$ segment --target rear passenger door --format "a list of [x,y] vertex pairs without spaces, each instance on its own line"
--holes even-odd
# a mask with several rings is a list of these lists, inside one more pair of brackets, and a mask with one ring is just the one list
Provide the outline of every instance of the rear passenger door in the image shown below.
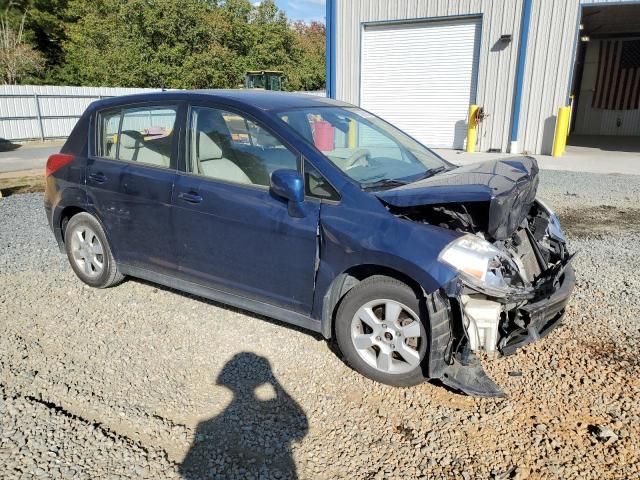
[[177,127],[182,110],[178,104],[149,104],[123,107],[99,112],[95,121],[95,141],[87,166],[87,188],[90,205],[103,223],[117,259],[121,265],[148,269],[163,273],[169,273],[177,269],[175,239],[171,225],[171,199],[173,185],[176,175],[179,130]]

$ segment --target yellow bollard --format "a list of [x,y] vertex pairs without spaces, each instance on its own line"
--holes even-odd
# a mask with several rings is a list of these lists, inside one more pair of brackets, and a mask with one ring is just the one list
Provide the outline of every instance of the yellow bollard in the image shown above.
[[566,142],[568,134],[570,113],[570,107],[564,106],[559,108],[557,119],[552,152],[552,157],[559,157],[566,151]]
[[476,116],[478,109],[478,105],[473,104],[469,106],[468,126],[466,152],[474,154],[477,140],[477,120]]
[[357,148],[357,125],[355,121],[356,120],[350,120],[349,124],[348,133],[348,148],[353,149]]

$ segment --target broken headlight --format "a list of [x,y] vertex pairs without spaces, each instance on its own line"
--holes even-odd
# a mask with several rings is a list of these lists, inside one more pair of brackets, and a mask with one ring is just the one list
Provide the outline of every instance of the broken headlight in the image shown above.
[[438,258],[442,262],[452,267],[458,271],[463,282],[471,288],[490,296],[497,297],[527,295],[529,290],[525,285],[516,265],[508,255],[480,237],[470,234],[466,234],[451,242],[443,249]]
[[541,209],[547,214],[548,218],[549,224],[547,228],[547,232],[550,237],[563,243],[566,243],[566,238],[561,228],[559,220],[551,208],[546,205],[541,199],[535,199]]

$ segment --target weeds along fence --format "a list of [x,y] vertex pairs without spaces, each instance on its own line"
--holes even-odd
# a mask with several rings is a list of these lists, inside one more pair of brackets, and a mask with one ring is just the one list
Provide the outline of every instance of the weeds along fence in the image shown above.
[[[90,103],[99,99],[138,93],[160,91],[160,89],[89,87],[53,86],[9,85],[0,85],[0,141],[20,141],[58,139],[68,137],[76,122]],[[324,90],[315,92],[303,92],[314,95],[325,96]]]

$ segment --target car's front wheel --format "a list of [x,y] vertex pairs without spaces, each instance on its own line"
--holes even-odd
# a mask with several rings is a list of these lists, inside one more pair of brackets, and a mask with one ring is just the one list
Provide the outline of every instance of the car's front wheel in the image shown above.
[[335,330],[338,344],[346,360],[355,370],[376,381],[395,386],[411,386],[425,381],[425,373],[423,367],[429,348],[427,332],[421,313],[421,296],[405,283],[386,276],[373,276],[363,281],[349,291],[343,299],[337,313]]
[[121,282],[125,278],[119,271],[102,227],[95,217],[84,211],[73,216],[67,223],[64,234],[66,253],[72,268],[76,274],[84,283],[97,288],[105,288],[113,286]]

